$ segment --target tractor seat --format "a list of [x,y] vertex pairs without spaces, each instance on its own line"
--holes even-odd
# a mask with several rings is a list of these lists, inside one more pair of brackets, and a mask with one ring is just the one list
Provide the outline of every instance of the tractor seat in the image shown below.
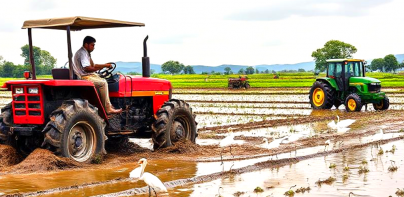
[[[52,75],[53,79],[69,79],[69,69],[63,68],[55,68],[53,69],[52,70]],[[77,79],[77,76],[74,72],[73,75],[73,79]]]

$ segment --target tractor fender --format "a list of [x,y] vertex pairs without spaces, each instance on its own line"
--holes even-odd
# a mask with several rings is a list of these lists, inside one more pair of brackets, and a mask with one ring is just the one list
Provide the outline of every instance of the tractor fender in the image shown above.
[[339,91],[338,85],[337,84],[335,80],[330,78],[317,78],[316,81],[320,81],[321,82],[329,85],[337,91]]
[[98,108],[98,113],[101,118],[103,118],[108,124],[108,120],[106,112],[101,100],[100,96],[95,86],[77,86],[77,89],[76,89],[82,96],[81,100],[82,99],[88,100],[89,103]]

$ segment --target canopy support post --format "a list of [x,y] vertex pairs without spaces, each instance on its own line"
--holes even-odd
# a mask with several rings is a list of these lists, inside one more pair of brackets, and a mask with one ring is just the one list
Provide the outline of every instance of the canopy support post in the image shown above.
[[35,80],[36,80],[35,63],[33,53],[32,36],[31,28],[28,28],[28,32],[29,44],[29,58],[32,69],[32,79]]
[[69,79],[72,80],[73,78],[73,69],[72,58],[71,41],[70,30],[70,26],[67,26],[67,38],[68,52],[69,68]]

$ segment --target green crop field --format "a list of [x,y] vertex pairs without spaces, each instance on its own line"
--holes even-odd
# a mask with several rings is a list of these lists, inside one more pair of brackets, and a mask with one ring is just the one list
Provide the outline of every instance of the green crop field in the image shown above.
[[[312,85],[316,78],[312,73],[306,72],[297,72],[295,73],[280,73],[279,79],[274,79],[274,74],[258,74],[248,75],[248,80],[252,88],[286,87],[309,87]],[[227,88],[227,84],[228,78],[238,78],[239,75],[205,75],[200,74],[182,75],[153,74],[152,77],[170,80],[174,88]],[[379,79],[382,83],[382,87],[404,87],[404,73],[397,74],[387,73],[366,73],[367,76]],[[16,78],[0,78],[0,82],[1,86],[4,82],[11,80],[16,80]],[[44,76],[38,76],[37,79],[48,79],[52,77],[49,74]],[[320,77],[325,76],[325,74],[323,73],[319,75]]]
[[[258,74],[248,75],[248,80],[252,88],[283,87],[310,87],[314,82],[316,78],[312,73],[304,72],[302,73],[280,73],[279,79],[274,79],[274,74]],[[199,74],[187,75],[165,75],[157,74],[152,76],[155,77],[170,80],[174,88],[227,88],[227,80],[231,77],[236,78],[240,75],[203,75]],[[367,76],[379,79],[382,83],[382,87],[404,87],[404,75],[400,74],[382,73],[367,73]],[[323,74],[318,75],[321,77],[325,76],[324,72]]]

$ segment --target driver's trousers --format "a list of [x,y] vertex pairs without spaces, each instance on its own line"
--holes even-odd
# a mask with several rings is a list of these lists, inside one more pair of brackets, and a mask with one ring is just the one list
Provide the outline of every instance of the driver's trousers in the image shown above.
[[90,74],[92,75],[82,76],[81,79],[93,82],[94,85],[99,92],[101,101],[106,111],[108,111],[111,107],[111,105],[109,95],[108,84],[106,80],[95,74]]

